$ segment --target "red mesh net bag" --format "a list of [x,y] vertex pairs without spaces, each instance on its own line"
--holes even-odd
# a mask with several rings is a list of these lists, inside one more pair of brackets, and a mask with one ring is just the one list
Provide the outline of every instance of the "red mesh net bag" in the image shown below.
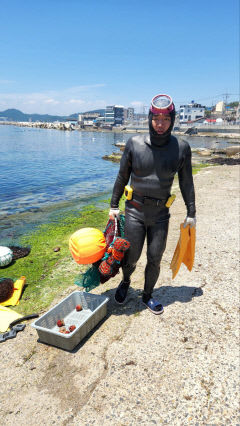
[[104,233],[105,240],[107,245],[106,249],[106,251],[111,244],[116,237],[124,237],[124,229],[125,219],[124,215],[120,215],[118,220],[116,217],[115,220],[111,219],[108,220]]
[[120,268],[122,259],[123,259],[125,253],[128,249],[130,247],[130,243],[125,239],[120,237],[117,237],[112,244],[108,249],[107,254],[100,264],[99,266],[100,278],[101,283],[105,282],[112,277],[114,277],[118,272]]

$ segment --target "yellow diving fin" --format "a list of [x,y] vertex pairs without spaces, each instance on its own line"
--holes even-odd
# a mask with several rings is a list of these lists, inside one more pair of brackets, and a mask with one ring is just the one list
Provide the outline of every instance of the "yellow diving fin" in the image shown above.
[[196,232],[196,228],[194,227],[193,227],[189,229],[190,235],[190,237],[185,254],[183,258],[183,263],[185,264],[189,271],[191,271],[194,263],[195,251]]
[[7,308],[3,306],[0,306],[0,332],[2,333],[7,331],[10,324],[17,319],[21,318],[23,316],[19,314],[11,309]]
[[170,266],[172,270],[172,279],[174,279],[178,272],[182,263],[184,263],[191,272],[193,266],[195,253],[195,247],[196,231],[195,227],[190,228],[189,224],[185,229],[182,222],[180,226],[180,235],[173,257]]

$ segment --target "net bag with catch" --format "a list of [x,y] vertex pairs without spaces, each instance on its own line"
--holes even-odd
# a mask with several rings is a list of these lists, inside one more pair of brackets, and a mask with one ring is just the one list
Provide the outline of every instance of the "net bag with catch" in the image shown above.
[[[92,264],[92,266],[85,272],[78,275],[75,280],[74,283],[79,286],[84,288],[88,292],[102,283],[102,284],[117,274],[121,265],[121,261],[120,259],[116,261],[116,259],[112,257],[112,261],[109,259],[110,264],[112,262],[110,269],[107,264],[103,264],[101,263],[109,258],[110,252],[115,240],[119,237],[122,239],[124,236],[125,215],[120,215],[119,219],[114,219],[116,220],[109,219],[106,226],[104,233],[105,240],[106,244],[106,248],[105,253],[100,260]],[[101,264],[102,264],[102,268],[99,268]],[[105,273],[101,272],[105,271]]]
[[124,232],[125,220],[125,216],[120,214],[119,219],[114,218],[116,219],[115,220],[111,219],[108,220],[104,233],[104,235],[106,243],[106,251],[108,248],[116,237],[120,237],[124,238]]
[[103,283],[116,275],[121,267],[121,263],[126,251],[130,248],[130,243],[125,239],[120,237],[116,237],[113,241],[99,266],[98,271],[99,269],[100,275],[100,282]]

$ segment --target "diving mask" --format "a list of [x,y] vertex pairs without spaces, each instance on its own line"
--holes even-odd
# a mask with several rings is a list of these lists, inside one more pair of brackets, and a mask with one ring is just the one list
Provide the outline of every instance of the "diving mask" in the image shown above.
[[169,95],[163,94],[158,94],[152,99],[151,104],[150,111],[154,114],[168,114],[174,110],[174,105],[172,99]]

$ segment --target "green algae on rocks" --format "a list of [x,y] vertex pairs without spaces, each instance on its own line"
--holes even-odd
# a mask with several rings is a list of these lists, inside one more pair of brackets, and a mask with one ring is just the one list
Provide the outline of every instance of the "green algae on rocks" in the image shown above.
[[[14,262],[2,271],[2,275],[7,278],[12,278],[14,281],[23,275],[26,276],[26,282],[19,305],[12,309],[22,314],[30,314],[34,312],[39,313],[47,308],[56,296],[68,287],[74,284],[74,279],[85,267],[75,263],[69,250],[68,243],[70,237],[72,233],[81,228],[88,227],[95,227],[103,231],[107,222],[109,209],[103,210],[97,209],[93,206],[87,206],[80,211],[78,216],[71,215],[62,218],[61,222],[42,225],[35,231],[25,236],[20,241],[20,245],[31,247],[31,252],[27,257],[21,258]],[[58,252],[53,250],[57,247],[61,248]]]

